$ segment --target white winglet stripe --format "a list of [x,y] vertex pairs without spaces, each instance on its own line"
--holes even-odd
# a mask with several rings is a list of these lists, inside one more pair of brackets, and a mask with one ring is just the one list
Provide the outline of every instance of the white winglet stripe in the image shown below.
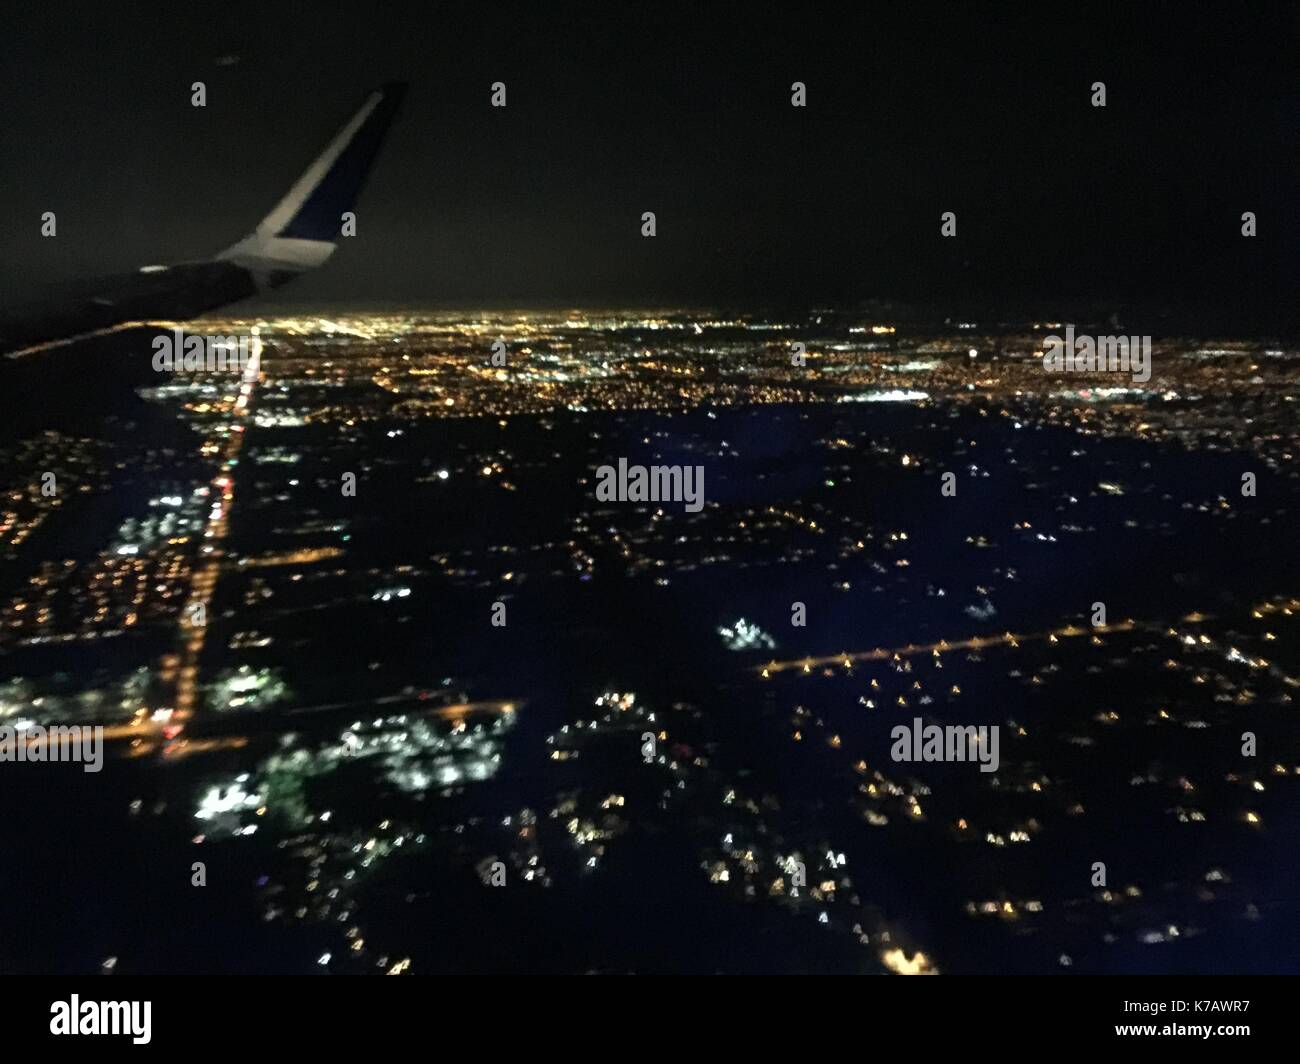
[[255,231],[259,237],[272,237],[286,227],[302,207],[369,116],[382,100],[382,93],[374,92],[366,101],[357,113],[335,137],[321,154],[302,175],[280,202],[258,225]]

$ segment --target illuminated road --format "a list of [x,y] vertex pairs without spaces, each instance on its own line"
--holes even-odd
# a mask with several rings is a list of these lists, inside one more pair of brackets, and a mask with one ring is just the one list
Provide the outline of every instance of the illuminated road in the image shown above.
[[872,650],[782,661],[772,661],[762,666],[755,667],[765,678],[772,674],[792,669],[801,669],[806,672],[816,668],[839,666],[847,667],[859,662],[889,660],[921,654],[1004,646],[1017,647],[1023,642],[1038,640],[1058,641],[1063,638],[1131,631],[1138,626],[1131,619],[1112,625],[1085,628],[1073,625],[1053,631],[1024,635],[1005,633],[1001,635],[979,637],[953,642],[942,640],[937,643],[923,645],[909,644],[895,649],[876,648]]
[[247,715],[240,720],[250,734],[180,735],[164,743],[163,729],[156,723],[150,722],[105,726],[103,736],[105,743],[128,741],[133,745],[132,757],[156,752],[161,742],[163,756],[170,759],[217,749],[233,749],[247,746],[253,732],[278,729],[288,717],[348,712],[365,716],[382,708],[391,714],[395,707],[408,706],[403,712],[457,722],[479,715],[510,715],[524,704],[521,700],[478,700],[445,705],[430,705],[418,695],[401,693],[373,698],[292,708],[282,713],[274,711]]
[[[1004,646],[1015,648],[1024,642],[1037,641],[1057,642],[1063,639],[1089,635],[1095,638],[1108,633],[1128,632],[1139,629],[1195,643],[1202,648],[1219,654],[1229,661],[1237,661],[1253,669],[1264,670],[1287,686],[1300,688],[1300,678],[1292,676],[1265,658],[1245,656],[1235,647],[1223,644],[1202,633],[1181,632],[1165,623],[1137,622],[1130,619],[1113,625],[1092,627],[1071,625],[1056,630],[1024,635],[1007,632],[997,636],[976,637],[956,642],[941,641],[925,645],[910,644],[894,649],[877,648],[867,651],[771,662],[753,668],[764,680],[776,673],[797,669],[810,674],[813,669],[850,668],[854,663],[890,660],[922,654],[940,654],[952,651]],[[1257,607],[1253,615],[1257,619],[1274,612],[1290,613],[1300,608],[1300,601],[1290,600]],[[1214,618],[1195,610],[1181,619],[1183,623],[1194,625]]]
[[296,707],[288,711],[291,715],[319,713],[348,710],[365,712],[374,707],[411,703],[414,711],[444,719],[459,719],[483,713],[510,714],[522,703],[515,701],[498,700],[474,701],[424,708],[420,705],[424,700],[417,695],[398,694],[369,699]]
[[223,556],[222,542],[227,534],[234,484],[232,472],[241,449],[250,402],[260,374],[260,358],[263,347],[258,326],[251,328],[249,357],[231,405],[230,420],[218,424],[225,432],[217,438],[205,440],[200,452],[220,454],[218,469],[209,485],[210,506],[190,583],[188,598],[178,617],[179,650],[164,657],[159,670],[160,682],[173,688],[172,705],[159,707],[155,712],[128,725],[105,729],[105,739],[130,739],[137,755],[151,752],[159,739],[171,740],[180,735],[193,718],[198,701],[199,664],[206,639],[207,617],[220,573]]
[[[262,345],[258,327],[254,326],[251,332],[250,353],[233,407],[218,473],[210,485],[212,501],[200,551],[202,563],[193,574],[188,602],[182,612],[180,621],[182,645],[177,675],[176,696],[172,714],[164,733],[168,739],[177,736],[192,719],[197,701],[199,663],[206,638],[207,613],[218,581],[223,553],[221,545],[228,531],[229,512],[233,501],[233,470],[242,446],[249,404],[259,376]],[[202,623],[192,622],[197,614]]]

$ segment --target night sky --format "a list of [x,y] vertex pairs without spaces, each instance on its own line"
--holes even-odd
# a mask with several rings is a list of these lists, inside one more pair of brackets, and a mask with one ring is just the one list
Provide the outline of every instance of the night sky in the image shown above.
[[[321,5],[319,12],[289,4],[87,5],[52,2],[6,12],[0,110],[0,280],[7,302],[46,295],[52,283],[211,255],[251,229],[372,88],[394,78],[410,82],[409,97],[359,204],[359,232],[323,270],[276,294],[276,306],[825,305],[878,297],[985,302],[1074,298],[1265,307],[1292,303],[1299,270],[1300,7],[1073,6],[1066,20],[1032,4],[1015,13],[1007,5],[812,7],[806,4],[746,5],[747,14],[627,12],[614,5]],[[58,238],[39,237],[43,210],[58,212]],[[489,107],[490,84],[507,82],[508,108]],[[1258,213],[1259,237],[1240,236],[1242,210]],[[640,213],[657,212],[659,236],[640,237]],[[940,237],[940,214],[957,212],[958,238]],[[207,82],[207,109],[190,107],[190,84]],[[808,107],[790,107],[790,83],[808,84]],[[1091,83],[1106,82],[1108,107],[1090,106]]]

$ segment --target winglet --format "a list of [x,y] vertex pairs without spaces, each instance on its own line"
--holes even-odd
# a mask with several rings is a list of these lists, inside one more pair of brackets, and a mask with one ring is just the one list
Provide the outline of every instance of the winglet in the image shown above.
[[351,210],[406,92],[406,83],[391,82],[371,94],[355,114],[252,233],[217,256],[251,271],[274,286],[325,262],[332,253],[341,234],[343,212]]

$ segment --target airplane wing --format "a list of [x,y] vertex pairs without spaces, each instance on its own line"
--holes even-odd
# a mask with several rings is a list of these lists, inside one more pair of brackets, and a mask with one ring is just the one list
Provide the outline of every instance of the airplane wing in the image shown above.
[[99,279],[82,285],[58,301],[13,310],[0,317],[0,352],[16,357],[148,319],[184,320],[283,284],[306,271],[322,265],[334,251],[341,234],[343,213],[352,209],[406,91],[405,83],[393,82],[372,93],[268,215],[246,237],[208,260],[164,266],[145,266],[137,273]]

